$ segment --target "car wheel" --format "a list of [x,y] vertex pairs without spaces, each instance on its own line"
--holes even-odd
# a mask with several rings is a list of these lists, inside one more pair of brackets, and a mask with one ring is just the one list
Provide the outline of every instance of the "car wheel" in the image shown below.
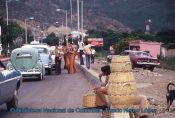
[[135,68],[133,64],[132,67],[133,70]]
[[154,67],[149,67],[148,69],[151,71],[155,70],[154,69]]
[[51,75],[52,73],[52,68],[51,68],[48,70],[48,74]]
[[16,109],[18,105],[18,90],[15,90],[14,93],[12,100],[6,103],[7,109],[9,112],[11,108],[12,108]]

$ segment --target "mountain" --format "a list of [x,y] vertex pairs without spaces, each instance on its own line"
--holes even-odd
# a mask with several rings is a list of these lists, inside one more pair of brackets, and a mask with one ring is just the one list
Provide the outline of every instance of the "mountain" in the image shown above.
[[[102,29],[106,28],[118,31],[119,32],[131,31],[133,29],[140,29],[145,30],[145,20],[151,19],[151,27],[153,31],[159,31],[162,29],[171,29],[175,28],[175,0],[84,0],[84,29]],[[56,12],[56,8],[64,9],[68,9],[68,26],[71,27],[70,16],[70,0],[8,0],[9,12],[9,19],[16,19],[24,21],[24,19],[32,16],[35,17],[35,24],[42,25],[43,23],[45,27],[49,25],[55,24],[56,20],[61,26],[62,22],[65,26],[65,14],[62,12]],[[76,7],[77,3],[76,0],[72,0],[73,4],[73,22],[72,27],[77,29],[77,11]],[[5,0],[0,0],[0,15],[6,17]],[[28,23],[32,23],[29,20]]]

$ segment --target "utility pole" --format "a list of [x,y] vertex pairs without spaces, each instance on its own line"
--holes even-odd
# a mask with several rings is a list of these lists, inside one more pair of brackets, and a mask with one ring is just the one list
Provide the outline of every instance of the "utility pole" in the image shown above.
[[25,19],[25,35],[26,45],[27,43],[27,31],[26,20],[28,19]]
[[83,40],[83,1],[81,1],[81,26],[82,38],[82,42]]
[[6,0],[6,13],[7,23],[7,27],[9,23],[8,22],[8,18],[9,20],[8,15],[8,0]]
[[79,28],[80,30],[79,26],[80,28],[80,24],[79,11],[79,0],[77,0],[77,12],[78,20],[77,18],[78,22],[78,39],[80,37],[79,34]]
[[72,28],[72,0],[70,0],[70,4],[71,14],[71,30]]

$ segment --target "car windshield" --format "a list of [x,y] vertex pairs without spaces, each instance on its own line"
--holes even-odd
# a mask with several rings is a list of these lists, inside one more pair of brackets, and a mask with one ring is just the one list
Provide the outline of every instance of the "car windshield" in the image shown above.
[[38,49],[38,53],[41,54],[47,54],[48,52],[49,51],[45,48],[37,47],[33,47],[37,49]]
[[151,55],[149,53],[145,52],[134,52],[134,55],[142,57],[150,57]]
[[150,54],[149,53],[143,52],[142,55],[144,57],[150,57]]

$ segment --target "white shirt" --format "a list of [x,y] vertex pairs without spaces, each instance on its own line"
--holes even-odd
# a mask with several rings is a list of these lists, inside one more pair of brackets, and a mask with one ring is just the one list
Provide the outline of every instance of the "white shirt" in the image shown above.
[[93,56],[94,55],[96,51],[95,50],[94,48],[92,51]]
[[79,45],[79,50],[84,50],[84,45],[83,41],[82,41],[78,43]]

